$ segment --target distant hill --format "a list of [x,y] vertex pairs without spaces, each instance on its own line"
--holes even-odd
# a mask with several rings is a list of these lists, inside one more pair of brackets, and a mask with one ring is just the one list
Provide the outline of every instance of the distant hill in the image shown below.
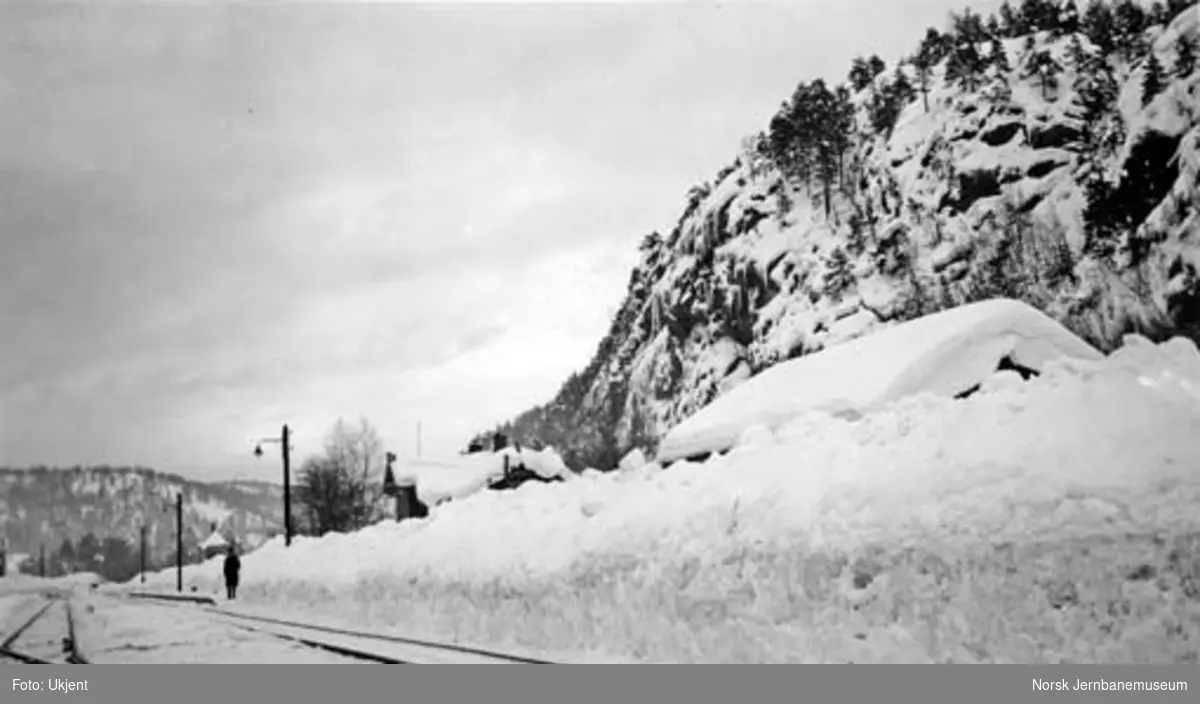
[[[138,467],[101,467],[60,469],[39,467],[30,469],[0,468],[0,521],[8,537],[10,554],[26,553],[35,561],[44,545],[49,562],[56,564],[64,541],[71,541],[70,552],[77,552],[85,542],[98,547],[84,546],[84,552],[105,554],[106,540],[110,559],[126,563],[123,567],[110,566],[105,576],[114,577],[139,560],[140,526],[147,525],[147,545],[150,564],[168,564],[175,559],[175,504],[177,492],[183,495],[184,547],[189,557],[216,524],[223,531],[236,537],[245,548],[252,549],[282,530],[282,487],[264,482],[242,481],[205,483]],[[88,564],[95,557],[88,553],[71,566],[105,573],[101,565]]]

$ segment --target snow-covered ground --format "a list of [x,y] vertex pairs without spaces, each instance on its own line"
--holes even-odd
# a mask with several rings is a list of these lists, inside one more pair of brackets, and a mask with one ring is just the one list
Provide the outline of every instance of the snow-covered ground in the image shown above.
[[[126,600],[113,598],[111,586],[95,575],[89,573],[51,579],[17,575],[0,579],[0,640],[21,626],[45,605],[45,595],[70,597],[77,645],[89,662],[97,664],[164,663],[232,663],[243,664],[296,663],[347,663],[355,660],[260,633],[251,632],[188,607],[143,600]],[[17,642],[15,649],[30,652],[23,643]],[[92,584],[100,584],[100,589],[92,591]]]
[[[277,540],[244,558],[242,600],[290,612],[339,618],[378,628],[542,649],[601,650],[650,661],[806,661],[1161,662],[1196,661],[1200,633],[1200,351],[1182,338],[1158,346],[1132,336],[1117,352],[1093,362],[1047,363],[1041,376],[1024,383],[1010,373],[990,377],[979,393],[962,400],[923,394],[905,397],[854,420],[808,411],[775,429],[749,428],[733,451],[703,463],[650,464],[609,475],[589,472],[557,485],[530,484],[514,492],[480,492],[436,508],[427,520],[380,524],[352,535],[296,540],[288,550]],[[214,594],[219,588],[219,560],[186,569],[186,584]],[[174,572],[150,576],[150,585],[173,590]]]
[[332,653],[245,630],[200,613],[176,606],[161,605],[143,601],[133,602],[95,596],[82,596],[76,599],[76,633],[82,651],[92,664],[186,663],[223,664],[321,663],[345,663],[354,661]]

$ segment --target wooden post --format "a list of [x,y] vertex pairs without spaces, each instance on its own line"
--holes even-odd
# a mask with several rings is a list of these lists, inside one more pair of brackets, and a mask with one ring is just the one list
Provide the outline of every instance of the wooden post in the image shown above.
[[144,584],[145,583],[146,561],[146,549],[147,527],[144,523],[140,528],[140,582]]
[[183,537],[182,533],[183,529],[182,492],[177,493],[176,508],[176,525],[177,539],[176,543],[177,551],[177,591],[181,593],[183,590]]
[[290,464],[289,429],[286,423],[282,429],[283,484],[284,488],[284,518],[285,546],[290,546],[292,533],[290,490]]

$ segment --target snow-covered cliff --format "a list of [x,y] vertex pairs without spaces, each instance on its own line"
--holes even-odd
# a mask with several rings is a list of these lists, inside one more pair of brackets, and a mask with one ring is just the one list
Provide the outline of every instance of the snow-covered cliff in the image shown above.
[[891,323],[982,298],[1007,296],[1027,301],[1104,350],[1133,330],[1158,339],[1178,333],[1200,340],[1200,77],[1187,53],[1200,39],[1200,10],[1194,5],[1122,30],[1122,8],[1095,19],[1029,23],[1025,34],[984,29],[983,22],[967,22],[923,42],[916,59],[889,71],[881,65],[844,90],[803,83],[791,103],[819,113],[839,98],[845,106],[845,131],[837,134],[801,124],[805,113],[798,107],[748,145],[714,182],[695,187],[673,232],[644,238],[626,297],[589,367],[566,382],[556,399],[519,417],[503,428],[517,438],[553,444],[572,465],[608,468],[633,447],[652,449],[666,431],[723,392],[773,364],[845,341]]

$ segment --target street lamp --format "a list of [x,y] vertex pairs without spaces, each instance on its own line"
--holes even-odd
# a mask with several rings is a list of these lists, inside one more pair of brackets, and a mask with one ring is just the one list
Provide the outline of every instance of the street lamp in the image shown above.
[[284,522],[285,546],[290,546],[292,533],[291,524],[290,479],[290,433],[289,428],[286,424],[282,426],[281,436],[277,438],[264,438],[255,446],[254,453],[255,457],[262,457],[264,453],[262,444],[280,444],[282,451],[283,474],[284,510]]

